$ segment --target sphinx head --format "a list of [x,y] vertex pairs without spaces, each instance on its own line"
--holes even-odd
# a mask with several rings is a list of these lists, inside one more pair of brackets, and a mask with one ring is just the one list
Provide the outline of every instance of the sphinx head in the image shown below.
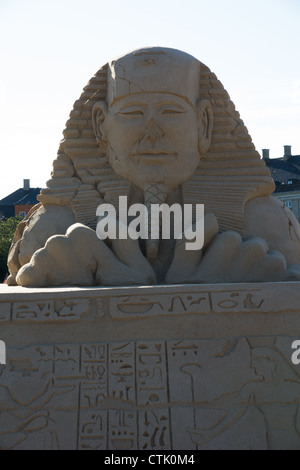
[[105,145],[110,164],[117,175],[128,180],[142,189],[148,183],[160,183],[173,190],[187,180],[194,174],[199,163],[200,156],[206,153],[210,146],[213,123],[212,106],[208,100],[199,98],[200,62],[193,57],[180,51],[163,48],[149,48],[135,51],[110,63],[109,68],[107,96],[106,100],[96,102],[93,108],[93,126],[98,141]]

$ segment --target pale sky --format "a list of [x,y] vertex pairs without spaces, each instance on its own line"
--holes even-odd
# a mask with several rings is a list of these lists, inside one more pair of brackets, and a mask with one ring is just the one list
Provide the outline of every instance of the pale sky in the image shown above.
[[208,66],[218,77],[228,92],[249,131],[257,150],[268,147],[272,158],[283,156],[283,145],[292,145],[292,154],[300,154],[300,0],[45,0],[0,0],[0,45],[1,49],[0,76],[0,153],[1,157],[0,186],[0,199],[22,186],[24,178],[30,178],[32,187],[43,187],[49,178],[63,130],[74,102],[80,95],[83,88],[98,69],[108,61],[134,49],[147,46],[162,46],[180,49],[193,55]]

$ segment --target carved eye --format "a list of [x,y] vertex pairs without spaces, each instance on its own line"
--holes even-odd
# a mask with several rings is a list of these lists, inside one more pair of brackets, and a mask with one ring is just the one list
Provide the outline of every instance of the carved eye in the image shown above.
[[142,110],[138,110],[139,109],[135,110],[121,111],[117,114],[128,116],[143,116],[144,114]]
[[179,115],[185,113],[185,111],[183,110],[168,108],[166,110],[165,108],[162,112],[163,115]]

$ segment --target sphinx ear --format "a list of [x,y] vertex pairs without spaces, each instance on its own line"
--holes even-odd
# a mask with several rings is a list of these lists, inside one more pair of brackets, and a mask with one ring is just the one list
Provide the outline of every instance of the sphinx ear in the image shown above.
[[95,103],[92,109],[92,121],[93,127],[97,142],[99,144],[104,140],[106,140],[105,126],[104,125],[106,117],[107,117],[108,109],[106,101],[102,100]]
[[199,99],[196,104],[198,120],[198,145],[200,154],[205,154],[209,150],[211,143],[212,132],[213,126],[213,113],[212,106],[209,100],[203,99]]

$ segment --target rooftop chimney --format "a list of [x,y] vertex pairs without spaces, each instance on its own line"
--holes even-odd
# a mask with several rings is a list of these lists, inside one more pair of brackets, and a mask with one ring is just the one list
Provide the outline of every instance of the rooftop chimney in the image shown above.
[[30,187],[30,179],[24,179],[23,182],[23,190],[28,191],[29,191]]
[[284,160],[286,160],[290,157],[292,156],[291,150],[291,146],[287,145],[285,145],[284,148],[284,157],[283,155]]
[[271,150],[267,149],[262,149],[262,157],[263,159],[267,159],[271,158],[269,156],[269,151]]

